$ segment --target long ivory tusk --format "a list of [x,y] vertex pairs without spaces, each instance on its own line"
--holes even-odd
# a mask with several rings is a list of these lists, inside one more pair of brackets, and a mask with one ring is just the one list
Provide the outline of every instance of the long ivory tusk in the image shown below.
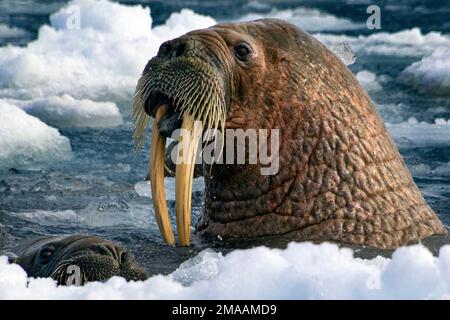
[[162,117],[166,114],[168,109],[167,106],[162,106],[158,108],[153,126],[150,156],[150,178],[152,198],[156,217],[160,232],[165,243],[172,245],[175,245],[175,238],[171,226],[165,197],[164,176],[164,158],[166,139],[160,135],[157,125]]
[[193,177],[197,147],[200,139],[202,128],[199,121],[194,123],[194,119],[189,114],[185,114],[183,120],[180,141],[178,145],[178,156],[176,168],[176,206],[177,224],[178,236],[180,245],[186,246],[189,245],[190,239],[191,211],[191,202]]

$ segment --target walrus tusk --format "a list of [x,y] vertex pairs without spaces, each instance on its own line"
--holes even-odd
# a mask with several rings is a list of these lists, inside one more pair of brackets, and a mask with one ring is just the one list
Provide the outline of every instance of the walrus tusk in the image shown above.
[[162,117],[167,113],[168,107],[166,106],[162,106],[158,108],[153,126],[150,158],[150,179],[152,198],[156,217],[160,232],[163,238],[164,242],[171,245],[175,245],[175,238],[171,226],[167,207],[166,203],[164,181],[164,158],[166,139],[159,132],[158,128],[156,127]]
[[190,239],[191,211],[191,202],[193,177],[197,148],[200,138],[202,130],[202,126],[199,121],[194,123],[194,119],[190,114],[185,114],[183,118],[182,128],[178,148],[178,156],[176,168],[176,205],[177,224],[178,236],[180,245],[185,246],[189,245]]

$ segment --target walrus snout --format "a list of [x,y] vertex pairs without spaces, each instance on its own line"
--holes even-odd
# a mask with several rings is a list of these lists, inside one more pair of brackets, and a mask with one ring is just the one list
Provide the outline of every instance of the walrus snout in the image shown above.
[[182,36],[182,37],[164,42],[160,47],[157,56],[160,58],[164,58],[173,59],[181,56],[188,52],[193,48],[194,44],[193,40],[186,36]]
[[224,67],[215,54],[210,54],[205,58],[204,53],[211,50],[207,40],[203,35],[189,34],[162,44],[157,55],[150,60],[145,68],[136,88],[133,104],[133,120],[135,147],[142,145],[149,116],[154,118],[150,151],[150,171],[149,176],[156,217],[164,241],[169,244],[174,245],[175,241],[170,222],[164,191],[164,174],[166,166],[164,160],[167,137],[172,137],[173,132],[177,129],[181,129],[177,138],[182,146],[178,151],[175,171],[176,183],[176,207],[178,236],[180,245],[188,245],[190,237],[190,221],[192,180],[194,175],[196,152],[204,130],[210,132],[209,140],[218,136],[220,127],[223,133],[227,110],[226,92],[228,87],[223,74]]

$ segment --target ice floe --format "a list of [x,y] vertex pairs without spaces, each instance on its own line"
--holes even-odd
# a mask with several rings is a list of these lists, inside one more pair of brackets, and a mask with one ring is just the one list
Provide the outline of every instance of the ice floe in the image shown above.
[[[165,181],[165,190],[166,200],[175,200],[175,178],[171,177],[166,177],[164,183]],[[137,194],[142,197],[151,197],[151,189],[149,181],[143,181],[137,183],[134,188]],[[201,177],[193,180],[192,192],[204,192],[204,179]]]
[[313,34],[329,48],[338,43],[348,42],[357,53],[385,55],[404,57],[421,57],[431,53],[438,48],[450,46],[450,36],[434,31],[425,34],[418,28],[414,28],[392,33],[382,32],[375,33],[367,36],[362,35],[356,36],[339,35],[320,33]]
[[72,210],[55,211],[35,210],[37,211],[21,212],[8,212],[7,214],[27,221],[40,223],[42,225],[49,225],[72,224],[78,224],[83,222],[83,220],[76,212]]
[[0,169],[25,167],[45,162],[51,162],[61,160],[68,160],[71,156],[71,147],[68,139],[60,134],[58,130],[47,125],[38,119],[26,113],[16,106],[0,100]]
[[446,162],[448,163],[441,163],[433,167],[429,165],[423,163],[415,165],[410,165],[409,167],[413,175],[418,177],[437,178],[446,178],[450,177],[450,162]]
[[7,25],[3,24],[0,23],[0,38],[10,38],[21,37],[26,35],[26,31],[22,29],[15,27],[11,27]]
[[438,48],[431,54],[426,56],[419,61],[415,62],[405,69],[402,75],[403,81],[411,85],[422,93],[427,93],[437,95],[450,96],[450,44],[448,44],[446,48]]
[[348,66],[349,65],[354,64],[356,61],[356,56],[350,44],[346,42],[342,42],[331,47],[330,50],[337,56],[341,59],[344,64]]
[[241,21],[246,21],[264,18],[282,19],[296,25],[309,32],[328,31],[349,30],[360,29],[366,26],[361,23],[356,23],[348,19],[337,17],[331,14],[320,11],[321,10],[307,8],[297,7],[299,8],[281,10],[277,9],[273,9],[268,13],[263,14],[261,13],[250,13],[238,19]]
[[59,128],[70,127],[114,127],[122,124],[123,120],[117,105],[113,102],[97,102],[87,99],[76,99],[66,94],[61,96],[54,96],[25,101],[17,100],[14,102],[28,113],[40,119],[48,124]]
[[420,122],[415,118],[411,117],[406,121],[394,124],[388,122],[386,125],[389,131],[399,145],[418,145],[416,146],[425,145],[431,145],[450,144],[450,121],[443,119],[435,119],[434,123]]
[[369,260],[355,258],[351,249],[340,249],[334,244],[291,243],[286,250],[261,247],[245,250],[236,250],[224,256],[211,250],[204,251],[191,260],[184,263],[174,272],[168,276],[156,275],[143,282],[127,282],[122,278],[115,277],[104,283],[90,283],[83,287],[57,287],[52,279],[28,279],[25,273],[19,266],[8,264],[6,257],[0,257],[0,299],[384,299],[419,299],[450,298],[450,246],[441,247],[439,257],[435,257],[422,245],[401,248],[395,251],[391,259],[380,257]]
[[61,95],[67,93],[77,99],[84,98],[113,101],[129,99],[133,91],[139,76],[148,60],[155,55],[160,44],[164,41],[181,35],[191,30],[206,27],[215,24],[214,19],[196,14],[189,10],[183,10],[179,13],[173,13],[164,25],[153,28],[149,9],[139,5],[129,6],[103,0],[74,0],[50,16],[50,25],[44,25],[39,30],[37,39],[31,42],[25,47],[9,46],[0,48],[0,97],[30,99]]
[[375,74],[371,72],[366,70],[362,70],[357,73],[356,76],[357,79],[360,83],[367,91],[371,92],[380,91],[382,88]]

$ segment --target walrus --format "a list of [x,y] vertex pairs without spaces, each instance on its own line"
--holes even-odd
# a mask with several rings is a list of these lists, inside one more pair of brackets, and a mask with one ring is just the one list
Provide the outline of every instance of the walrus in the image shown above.
[[125,250],[113,242],[98,237],[83,235],[73,235],[69,236],[50,236],[42,237],[25,242],[17,247],[14,252],[15,256],[10,257],[10,262],[20,265],[26,272],[29,277],[40,278],[38,277],[52,278],[57,281],[58,285],[83,285],[89,282],[106,280],[114,276],[120,276],[128,280],[133,280],[137,281],[147,279],[147,275],[143,269],[137,265],[132,256]]
[[[133,104],[133,122],[135,147],[143,146],[148,120],[154,118],[151,147],[150,174],[154,206],[161,233],[166,243],[175,244],[164,195],[164,154],[166,138],[175,129],[181,128],[190,132],[184,142],[188,142],[184,156],[192,160],[199,144],[199,132],[216,128],[221,135],[227,129],[278,129],[280,142],[278,151],[279,171],[272,175],[260,175],[262,164],[202,164],[205,181],[204,208],[195,229],[203,236],[224,239],[251,239],[270,236],[288,237],[297,241],[324,241],[386,249],[392,249],[434,235],[443,235],[447,232],[440,220],[423,198],[373,103],[352,73],[334,54],[315,38],[293,25],[280,20],[264,19],[250,22],[219,24],[209,28],[193,31],[162,44],[156,56],[149,60],[137,84]],[[190,194],[194,164],[186,160],[176,165],[176,213],[179,245],[190,245]],[[201,121],[200,127],[195,127],[195,121]]]

